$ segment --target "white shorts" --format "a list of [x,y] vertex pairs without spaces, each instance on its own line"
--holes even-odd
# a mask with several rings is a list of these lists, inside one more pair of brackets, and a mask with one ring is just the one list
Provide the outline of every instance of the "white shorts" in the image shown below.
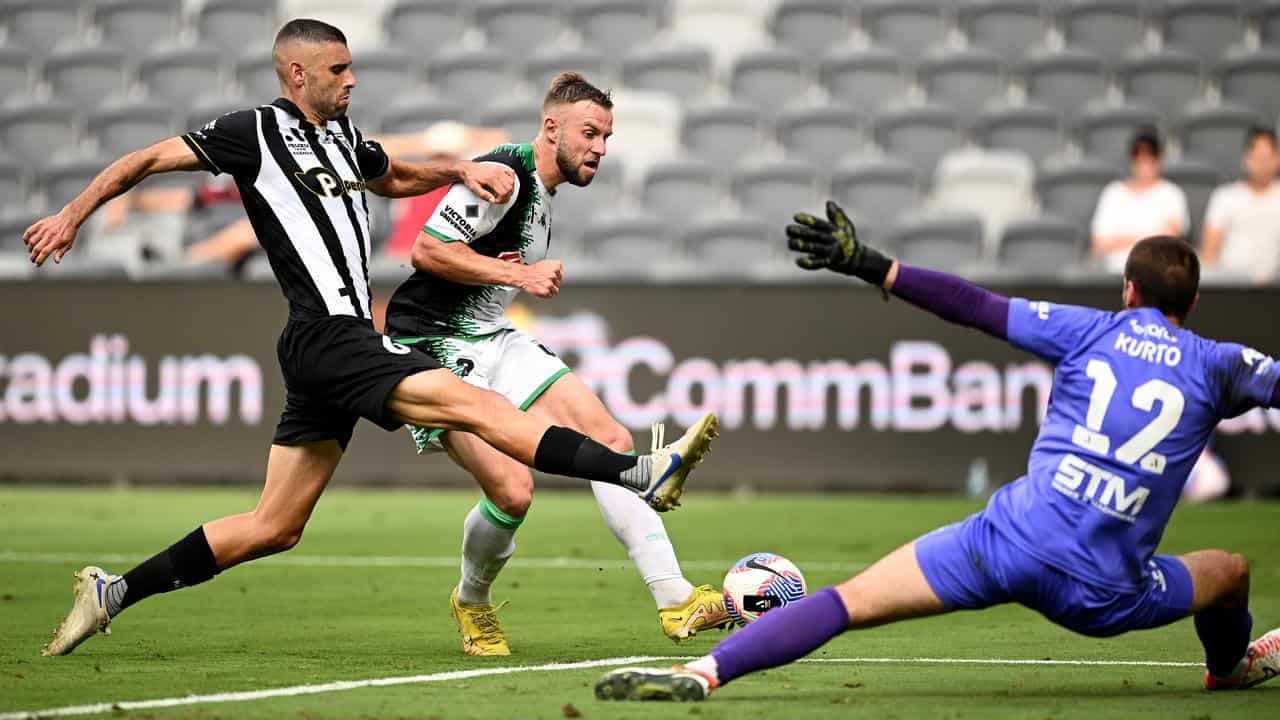
[[[500,393],[521,410],[525,410],[551,385],[570,370],[561,359],[531,336],[518,330],[502,330],[495,333],[479,337],[428,337],[412,343],[418,348],[427,352],[469,384]],[[444,430],[408,426],[419,453],[444,450],[439,439]]]

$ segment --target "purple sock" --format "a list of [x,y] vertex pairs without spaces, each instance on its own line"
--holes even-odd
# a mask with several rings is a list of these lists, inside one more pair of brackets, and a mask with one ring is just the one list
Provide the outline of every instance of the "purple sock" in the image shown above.
[[745,674],[789,663],[810,653],[847,629],[848,613],[842,600],[833,587],[827,587],[794,604],[765,613],[754,623],[732,634],[713,648],[710,654],[716,659],[718,679],[721,685]]
[[1252,618],[1246,606],[1238,608],[1218,608],[1206,610],[1194,616],[1194,622],[1197,633],[1205,650],[1206,666],[1210,674],[1218,678],[1225,678],[1229,677],[1239,661],[1244,657],[1248,647],[1252,623]]

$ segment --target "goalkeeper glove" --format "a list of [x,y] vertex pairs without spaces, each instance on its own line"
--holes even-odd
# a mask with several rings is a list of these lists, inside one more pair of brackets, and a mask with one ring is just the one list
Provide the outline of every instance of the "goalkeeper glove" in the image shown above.
[[843,210],[835,202],[826,202],[827,221],[805,213],[799,213],[794,216],[795,223],[786,228],[789,249],[804,254],[795,260],[799,267],[808,270],[826,268],[836,272],[854,276],[878,287],[883,286],[892,265],[893,260],[858,239],[855,228]]

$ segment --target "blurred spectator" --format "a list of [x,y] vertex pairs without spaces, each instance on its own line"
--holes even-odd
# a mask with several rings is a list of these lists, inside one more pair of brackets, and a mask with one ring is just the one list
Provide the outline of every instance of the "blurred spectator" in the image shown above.
[[1280,270],[1280,183],[1275,182],[1280,166],[1280,155],[1274,130],[1259,127],[1251,130],[1247,135],[1242,163],[1245,179],[1218,187],[1211,196],[1206,211],[1201,251],[1202,261],[1206,268],[1211,268],[1258,283],[1274,280]]
[[1092,222],[1092,253],[1108,272],[1122,272],[1130,248],[1143,238],[1155,235],[1184,235],[1189,227],[1190,221],[1186,196],[1175,184],[1161,178],[1161,142],[1154,128],[1144,128],[1137,133],[1130,144],[1130,173],[1127,179],[1110,182],[1102,191]]

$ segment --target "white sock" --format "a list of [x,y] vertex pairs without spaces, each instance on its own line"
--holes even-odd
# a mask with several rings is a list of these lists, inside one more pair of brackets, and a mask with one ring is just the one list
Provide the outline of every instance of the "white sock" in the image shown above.
[[624,545],[650,591],[658,608],[675,606],[688,599],[694,587],[684,577],[673,547],[667,535],[664,524],[658,514],[633,492],[620,486],[597,482],[591,482],[592,489],[605,521],[620,543]]
[[715,679],[716,684],[719,684],[718,671],[718,665],[714,656],[708,654],[693,661],[684,664],[684,667],[703,673]]
[[469,512],[464,523],[461,572],[461,580],[458,587],[458,602],[469,605],[480,605],[491,604],[490,587],[515,550],[514,536],[518,523],[513,527],[506,527],[491,519],[482,509],[486,501],[482,501]]

